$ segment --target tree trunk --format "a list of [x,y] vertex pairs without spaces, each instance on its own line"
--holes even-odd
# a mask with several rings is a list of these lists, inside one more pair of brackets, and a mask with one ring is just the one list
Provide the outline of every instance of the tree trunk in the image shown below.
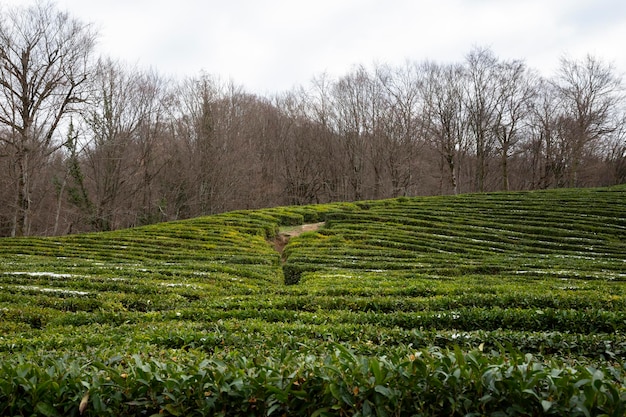
[[484,140],[480,138],[477,138],[477,142],[476,159],[476,184],[478,192],[484,192],[485,168],[486,159],[485,150]]
[[508,163],[508,147],[504,145],[502,152],[502,156],[501,154],[502,159],[501,163],[502,169],[502,181],[503,191],[509,191],[509,186],[510,186],[509,182]]
[[23,236],[27,233],[28,227],[30,207],[30,188],[28,172],[28,154],[23,151],[18,154],[18,170],[19,168],[16,199],[16,210],[13,227],[12,236]]
[[57,205],[56,209],[54,226],[53,231],[53,235],[58,235],[59,223],[63,197],[67,181],[68,180],[64,177],[63,181],[59,190],[57,201]]

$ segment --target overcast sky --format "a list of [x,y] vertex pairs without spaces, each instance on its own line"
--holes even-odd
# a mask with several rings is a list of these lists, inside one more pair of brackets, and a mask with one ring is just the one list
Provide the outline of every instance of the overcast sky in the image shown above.
[[[626,1],[622,0],[56,0],[57,7],[84,21],[94,23],[100,34],[98,52],[106,56],[143,67],[152,67],[164,75],[177,77],[196,76],[202,71],[242,85],[247,91],[265,95],[308,84],[312,77],[324,72],[334,76],[346,74],[354,65],[380,63],[400,65],[407,61],[461,62],[473,46],[488,47],[501,59],[519,58],[548,77],[557,69],[561,56],[578,59],[590,54],[615,65],[618,74],[626,72]],[[0,0],[5,5],[32,4],[32,0]]]

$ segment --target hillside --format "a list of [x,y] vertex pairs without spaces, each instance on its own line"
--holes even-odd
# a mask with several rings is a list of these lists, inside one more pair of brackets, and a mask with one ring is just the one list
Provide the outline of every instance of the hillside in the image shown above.
[[[0,415],[288,415],[465,415],[469,413],[508,415],[622,415],[626,406],[626,379],[622,365],[626,355],[626,187],[410,198],[241,211],[114,232],[51,238],[0,239],[0,356],[3,378],[0,382]],[[316,223],[319,229],[291,234],[294,226]]]

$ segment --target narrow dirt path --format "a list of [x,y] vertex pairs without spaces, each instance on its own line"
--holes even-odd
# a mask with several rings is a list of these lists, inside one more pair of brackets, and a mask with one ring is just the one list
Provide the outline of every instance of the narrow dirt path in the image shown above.
[[296,237],[305,232],[315,231],[322,227],[326,223],[322,222],[317,223],[305,224],[299,226],[289,227],[289,228],[278,233],[278,234],[271,243],[272,243],[275,250],[281,255],[281,260],[282,258],[284,262],[283,253],[284,249],[287,244],[292,237]]

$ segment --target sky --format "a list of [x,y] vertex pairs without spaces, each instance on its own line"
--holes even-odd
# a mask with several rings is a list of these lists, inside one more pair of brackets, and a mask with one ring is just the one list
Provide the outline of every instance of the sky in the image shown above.
[[[552,76],[557,69],[561,58],[582,59],[588,54],[614,66],[619,75],[626,73],[626,1],[622,0],[55,0],[58,8],[87,23],[92,23],[100,34],[96,53],[133,65],[157,70],[160,74],[177,78],[194,77],[204,72],[243,86],[246,91],[266,96],[309,84],[314,77],[325,73],[334,77],[347,74],[357,65],[387,64],[396,66],[428,60],[444,63],[462,62],[473,47],[489,48],[499,59],[521,59],[545,76]],[[33,0],[0,0],[2,6],[31,5]]]

